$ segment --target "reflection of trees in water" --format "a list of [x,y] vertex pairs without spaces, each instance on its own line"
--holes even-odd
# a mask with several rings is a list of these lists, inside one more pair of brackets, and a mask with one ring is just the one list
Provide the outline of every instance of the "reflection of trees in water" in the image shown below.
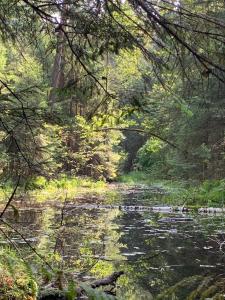
[[[105,258],[109,256],[108,252],[116,254],[115,247],[110,245],[111,238],[113,235],[109,233],[110,227],[112,220],[118,212],[114,210],[105,211],[89,210],[78,210],[68,211],[64,213],[63,222],[63,226],[59,226],[61,219],[61,213],[48,209],[43,213],[42,222],[42,230],[46,234],[40,238],[38,248],[46,251],[57,252],[62,255],[67,266],[73,267],[75,271],[86,269],[94,265],[100,255]],[[96,264],[94,271],[98,269]],[[114,235],[117,233],[114,230]],[[111,272],[107,272],[107,275]]]
[[[64,256],[65,260],[72,262],[78,266],[86,266],[89,264],[93,264],[95,260],[94,256],[102,256],[106,257],[110,254],[108,252],[116,254],[114,246],[110,246],[109,241],[113,235],[108,233],[112,220],[119,211],[115,210],[104,211],[90,210],[80,210],[68,211],[64,214],[62,227],[60,226],[61,220],[61,212],[55,208],[47,207],[42,211],[28,210],[22,210],[17,220],[11,211],[7,212],[7,219],[14,224],[17,228],[28,240],[32,237],[36,237],[32,242],[42,254],[47,254],[57,252]],[[11,237],[15,238],[16,234],[11,232]],[[11,231],[8,230],[9,236]],[[5,240],[4,236],[1,240]],[[117,234],[114,230],[114,235]]]
[[[18,211],[8,210],[5,215],[6,220],[14,226],[26,239],[32,243],[35,243],[38,237],[41,226],[41,221],[40,221],[42,213],[42,211],[40,210],[23,210],[25,209]],[[10,228],[5,226],[6,225],[1,225],[1,228],[4,228],[4,231],[8,234],[6,235],[21,247],[26,247],[26,245],[19,235],[11,229]],[[2,235],[2,241],[5,241],[6,237]]]
[[[198,228],[193,228],[193,224],[162,224],[157,223],[158,216],[155,214],[147,215],[134,212],[130,213],[125,213],[118,218],[115,222],[119,224],[124,228],[128,228],[118,241],[127,246],[126,252],[135,252],[137,248],[146,253],[142,255],[128,256],[127,266],[125,272],[128,272],[134,283],[139,286],[139,289],[150,291],[154,295],[184,278],[198,274],[205,274],[207,271],[199,265],[210,265],[215,266],[219,260],[218,253],[214,251],[210,251],[205,247],[207,238],[203,231],[196,230]],[[218,268],[210,269],[210,273],[219,273]],[[149,219],[149,222],[144,222],[145,218]]]
[[38,229],[40,222],[39,220],[42,213],[42,211],[40,210],[31,210],[33,209],[28,210],[22,209],[24,210],[13,211],[15,210],[8,210],[5,215],[5,219],[6,217],[9,222],[16,224],[20,227],[27,227],[31,228]]
[[[137,297],[138,290],[143,295],[148,294],[148,297],[150,296],[154,289],[154,285],[161,283],[162,279],[159,283],[154,269],[154,267],[164,264],[164,259],[161,253],[155,253],[156,247],[152,247],[152,242],[155,238],[154,236],[150,237],[145,237],[145,233],[144,230],[145,226],[144,219],[142,214],[135,212],[130,213],[125,213],[115,221],[120,224],[124,234],[120,237],[119,241],[127,247],[120,250],[124,253],[127,252],[128,258],[126,263],[124,266],[128,279],[128,284],[124,287],[124,291],[128,296],[130,293],[130,288]],[[144,254],[134,254],[139,252]],[[146,298],[147,300],[152,298]]]
[[[62,216],[59,209],[47,207],[41,212],[30,210],[21,212],[18,221],[13,216],[13,212],[9,211],[7,217],[27,239],[34,236],[37,240],[32,242],[42,254],[60,253],[63,257],[65,267],[69,267],[72,272],[86,271],[84,275],[91,275],[97,278],[108,275],[114,271],[123,270],[126,274],[119,279],[120,288],[117,295],[123,299],[150,299],[161,291],[173,285],[181,280],[194,274],[204,274],[206,270],[199,265],[214,265],[221,260],[217,252],[218,248],[211,249],[207,246],[212,246],[212,240],[208,240],[208,235],[213,235],[218,228],[225,228],[220,226],[221,220],[197,219],[196,223],[183,224],[159,223],[160,214],[152,214],[148,212],[123,212],[116,209],[108,210],[65,210],[61,227],[60,225]],[[218,267],[214,269],[206,269],[212,273],[221,273]],[[23,243],[19,246],[26,247]],[[188,290],[184,287],[183,292]]]

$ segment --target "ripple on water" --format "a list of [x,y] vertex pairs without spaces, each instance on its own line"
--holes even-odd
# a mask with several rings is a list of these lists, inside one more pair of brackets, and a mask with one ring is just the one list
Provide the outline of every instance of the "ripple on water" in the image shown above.
[[[60,206],[56,207],[43,209],[36,214],[34,209],[31,216],[24,208],[20,214],[21,224],[15,223],[18,230],[44,253],[45,250],[48,254],[54,251],[57,233],[61,240],[58,244],[57,252],[63,253],[63,258],[70,263],[68,267],[79,274],[79,267],[85,270],[89,267],[94,266],[85,279],[99,277],[112,271],[121,269],[125,271],[125,279],[121,281],[119,291],[124,296],[123,300],[130,300],[127,292],[135,290],[136,299],[141,299],[139,295],[148,295],[153,294],[153,299],[156,294],[164,287],[170,286],[189,276],[203,274],[207,272],[212,272],[219,275],[224,268],[223,255],[219,250],[219,242],[225,241],[225,228],[224,219],[220,216],[209,217],[169,212],[167,207],[162,211],[157,211],[159,198],[151,201],[153,195],[146,196],[146,192],[136,194],[134,190],[122,196],[120,202],[125,207],[138,204],[143,205],[155,205],[155,211],[139,211],[134,208],[132,212],[116,208],[113,203],[106,209],[102,209],[96,204],[92,205],[90,196],[88,199],[89,203],[85,204],[85,196],[80,201],[80,207],[72,208],[75,204],[71,202],[66,214],[63,229],[58,225],[61,217]],[[20,247],[26,247],[21,238],[11,232],[11,238]],[[1,244],[8,243],[3,238]],[[93,197],[94,203],[98,203],[97,199]],[[99,202],[104,203],[102,197]],[[91,204],[91,209],[86,208]]]

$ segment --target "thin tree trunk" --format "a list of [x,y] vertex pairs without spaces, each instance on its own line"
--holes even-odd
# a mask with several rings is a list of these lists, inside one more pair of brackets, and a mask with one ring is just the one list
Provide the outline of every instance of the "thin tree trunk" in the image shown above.
[[62,14],[61,19],[59,23],[57,30],[56,28],[57,34],[57,38],[56,53],[53,66],[51,80],[51,89],[49,97],[49,104],[50,106],[52,112],[56,101],[59,96],[59,91],[64,87],[65,83],[65,76],[64,72],[65,68],[65,38],[64,33],[62,29],[63,25],[66,21],[65,13],[63,10]]

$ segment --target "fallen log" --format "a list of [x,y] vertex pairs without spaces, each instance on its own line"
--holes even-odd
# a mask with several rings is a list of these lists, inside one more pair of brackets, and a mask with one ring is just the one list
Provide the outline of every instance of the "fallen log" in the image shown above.
[[116,283],[116,282],[120,276],[124,274],[124,272],[122,271],[118,271],[120,272],[115,272],[110,275],[110,276],[103,278],[99,280],[97,280],[92,283],[91,282],[91,287],[95,289],[96,288],[102,286],[113,285],[113,287]]
[[180,206],[153,206],[133,205],[112,205],[84,204],[78,205],[74,204],[76,205],[68,205],[66,208],[65,212],[68,214],[72,214],[74,210],[81,209],[90,209],[90,210],[94,209],[105,210],[118,209],[122,211],[131,211],[131,212],[135,211],[140,212],[138,211],[143,211],[162,212],[187,212],[190,210],[186,207]]
[[40,300],[66,300],[66,294],[65,292],[55,288],[49,288],[42,291],[41,291],[37,299]]
[[65,210],[66,215],[67,214],[73,214],[74,210],[81,209],[88,209],[92,210],[96,209],[101,210],[105,210],[118,209],[122,211],[129,212],[142,212],[147,211],[155,213],[169,213],[173,212],[178,213],[184,213],[191,212],[195,210],[197,210],[199,214],[206,213],[225,213],[225,208],[207,207],[203,207],[198,209],[194,207],[182,206],[164,206],[166,205],[159,206],[155,206],[133,205],[118,205],[86,204],[76,204],[74,205],[68,205]]
[[174,223],[181,222],[179,223],[186,222],[190,222],[194,221],[193,218],[189,217],[169,217],[167,218],[163,218],[159,219],[159,222],[164,223]]
[[[105,291],[106,294],[114,294],[113,291],[116,285],[116,282],[120,276],[124,274],[124,272],[122,271],[117,271],[119,272],[115,272],[108,276],[98,280],[96,280],[86,286],[90,286],[93,289],[95,289],[102,286],[111,286],[114,288],[109,291]],[[65,300],[67,299],[66,295],[66,291],[55,288],[49,287],[51,288],[46,288],[42,291],[40,293],[37,299],[40,300]],[[84,297],[86,293],[84,288],[80,287],[79,286],[76,290],[77,295],[75,299],[88,299],[86,298],[82,298]]]
[[205,207],[200,208],[198,209],[198,213],[225,213],[225,209],[223,208],[206,207]]

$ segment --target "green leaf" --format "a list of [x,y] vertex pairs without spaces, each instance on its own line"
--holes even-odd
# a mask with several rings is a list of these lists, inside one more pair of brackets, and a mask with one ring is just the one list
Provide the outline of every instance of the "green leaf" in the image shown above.
[[66,292],[66,296],[67,300],[74,300],[77,295],[76,286],[76,285],[72,280],[70,283],[69,281],[68,287]]

